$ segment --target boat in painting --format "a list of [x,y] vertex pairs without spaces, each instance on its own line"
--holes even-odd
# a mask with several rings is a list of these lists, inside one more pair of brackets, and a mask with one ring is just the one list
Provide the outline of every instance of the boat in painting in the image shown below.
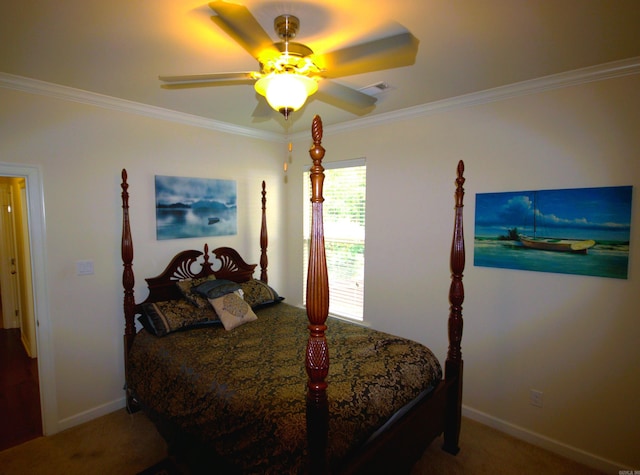
[[523,246],[533,249],[552,251],[567,252],[586,254],[588,249],[595,245],[595,240],[577,240],[553,238],[534,238],[523,235],[519,235],[519,239]]
[[521,234],[517,235],[523,246],[532,249],[551,251],[576,253],[583,254],[587,254],[587,250],[595,246],[596,242],[590,239],[578,240],[580,239],[569,239],[549,237],[537,237],[536,233],[538,224],[537,222],[539,213],[537,201],[537,193],[534,192],[533,227],[533,237]]

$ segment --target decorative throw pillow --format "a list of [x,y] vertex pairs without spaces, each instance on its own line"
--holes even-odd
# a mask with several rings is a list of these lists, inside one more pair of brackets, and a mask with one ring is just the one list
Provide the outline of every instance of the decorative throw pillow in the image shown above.
[[256,309],[275,304],[280,302],[285,299],[279,296],[275,290],[265,283],[259,280],[253,279],[242,283],[239,285],[243,291],[245,301],[254,309]]
[[210,300],[210,302],[218,315],[225,329],[229,331],[239,326],[249,322],[257,320],[257,317],[251,308],[243,298],[236,293],[232,292]]
[[223,279],[213,280],[207,281],[195,287],[195,291],[202,296],[208,299],[215,299],[229,293],[237,291],[241,289],[240,285],[231,281]]
[[205,282],[214,281],[216,276],[211,275],[209,276],[200,278],[180,280],[176,283],[180,291],[187,300],[197,307],[202,309],[205,308],[211,308],[206,298],[201,295],[196,291],[196,287]]
[[153,333],[157,336],[163,336],[172,332],[200,326],[220,324],[220,320],[212,307],[207,303],[207,307],[203,309],[195,307],[185,299],[142,304],[142,310],[143,314],[140,320],[145,328]]

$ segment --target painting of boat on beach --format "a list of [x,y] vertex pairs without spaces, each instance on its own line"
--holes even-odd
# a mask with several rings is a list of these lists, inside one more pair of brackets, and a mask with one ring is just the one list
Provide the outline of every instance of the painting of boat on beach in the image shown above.
[[489,193],[476,194],[474,254],[474,265],[479,266],[595,276],[626,279],[628,275],[632,193],[632,186]]
[[213,236],[224,236],[237,234],[237,199],[236,182],[232,180],[162,176],[155,176],[156,207],[156,232],[158,240]]

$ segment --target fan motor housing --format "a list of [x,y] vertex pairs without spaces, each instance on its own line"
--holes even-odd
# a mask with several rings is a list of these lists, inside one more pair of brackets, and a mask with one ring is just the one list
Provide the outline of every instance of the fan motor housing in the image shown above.
[[277,32],[278,37],[286,41],[295,38],[299,29],[300,23],[298,18],[292,15],[288,15],[284,14],[286,15],[281,15],[275,18],[274,23],[274,27],[276,34]]

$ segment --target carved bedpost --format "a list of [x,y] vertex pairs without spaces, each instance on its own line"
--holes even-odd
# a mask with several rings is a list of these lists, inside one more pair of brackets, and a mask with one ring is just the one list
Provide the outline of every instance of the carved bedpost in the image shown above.
[[328,279],[323,228],[323,202],[322,189],[324,177],[324,169],[321,164],[325,151],[321,144],[322,134],[322,123],[319,116],[315,116],[313,121],[312,130],[314,145],[309,152],[313,162],[310,175],[312,190],[312,223],[307,285],[307,311],[310,334],[305,358],[308,377],[309,399],[316,400],[326,399],[326,378],[329,366],[329,356],[325,333],[326,327],[325,323],[328,316],[329,298]]
[[262,181],[262,220],[260,236],[260,244],[261,250],[260,265],[261,269],[260,280],[268,284],[268,276],[267,271],[268,261],[267,252],[268,240],[266,216],[266,188],[265,181]]
[[463,328],[462,305],[464,298],[463,273],[465,265],[465,251],[463,226],[464,170],[464,164],[462,160],[458,162],[455,198],[455,217],[450,262],[452,277],[449,294],[450,306],[450,312],[448,322],[449,348],[445,365],[445,379],[449,385],[448,389],[445,419],[444,450],[451,453],[455,454],[460,450],[458,445],[461,421],[462,384],[463,364],[461,346]]
[[123,168],[121,185],[122,191],[122,198],[123,220],[122,229],[121,252],[124,267],[122,280],[124,291],[124,304],[123,302],[125,321],[125,355],[127,354],[133,341],[135,334],[135,323],[134,325],[135,309],[134,289],[135,280],[132,267],[133,255],[133,245],[130,227],[128,193],[127,172]]
[[[122,178],[121,189],[123,216],[121,246],[121,253],[123,264],[123,273],[122,280],[124,291],[124,300],[123,305],[125,321],[124,346],[125,380],[125,384],[127,379],[127,366],[128,354],[133,342],[136,330],[134,321],[135,315],[135,307],[134,288],[135,280],[132,266],[133,258],[133,245],[130,227],[129,211],[127,173],[123,168],[121,176]],[[136,412],[139,408],[137,403],[131,394],[126,389],[127,409],[130,413]]]
[[309,151],[313,164],[310,171],[312,191],[312,224],[306,293],[307,297],[307,314],[309,322],[308,327],[310,332],[306,353],[306,369],[308,376],[307,409],[307,427],[310,456],[310,468],[313,473],[325,473],[326,465],[326,451],[328,424],[327,383],[326,379],[329,368],[329,353],[325,334],[329,305],[329,292],[323,226],[323,201],[322,190],[324,178],[324,170],[322,166],[325,150],[321,144],[323,130],[321,118],[316,115],[313,120],[312,129],[313,146]]

